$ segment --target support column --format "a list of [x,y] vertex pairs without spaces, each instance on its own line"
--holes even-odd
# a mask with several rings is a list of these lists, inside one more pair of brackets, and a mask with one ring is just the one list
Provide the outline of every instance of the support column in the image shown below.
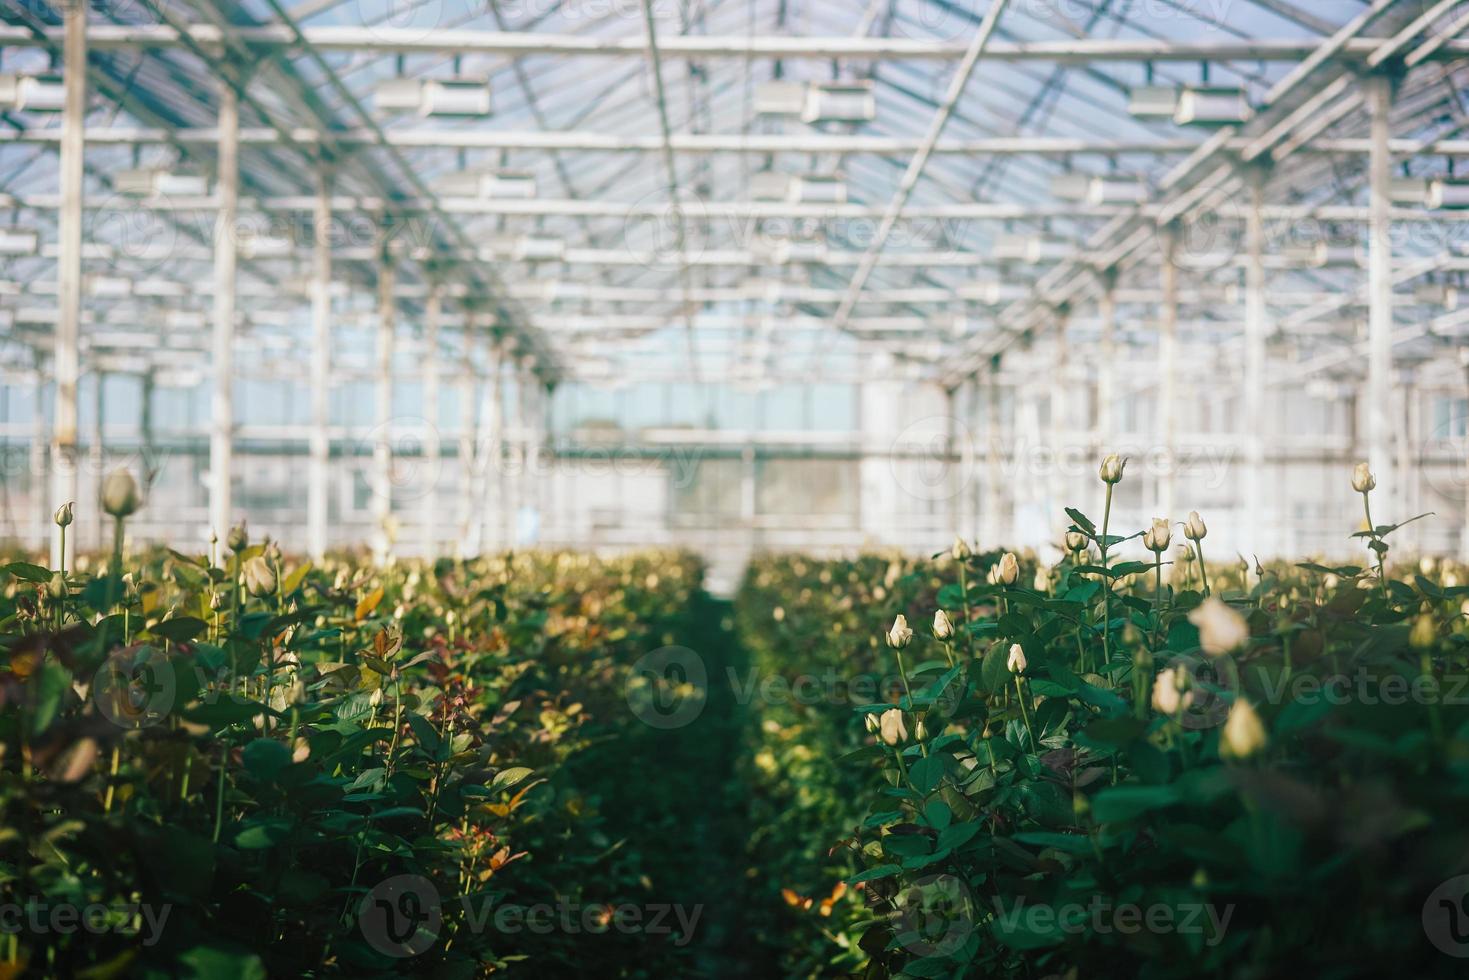
[[332,216],[330,199],[331,179],[328,174],[320,173],[318,179],[313,219],[313,247],[311,376],[314,380],[311,388],[307,515],[307,546],[310,556],[319,562],[328,549],[330,440],[331,354],[332,328],[331,324],[332,284],[331,234]]
[[960,458],[957,433],[959,426],[959,410],[958,385],[944,389],[945,407],[943,452],[945,457],[943,463],[946,482],[947,520],[946,534],[941,540],[950,540],[954,535],[962,533],[962,514],[963,476]]
[[440,285],[435,282],[426,301],[424,325],[424,337],[425,351],[422,366],[422,400],[424,408],[425,430],[423,447],[426,485],[423,489],[421,520],[425,556],[431,559],[437,557],[439,551],[438,530],[438,484],[441,462],[439,387],[440,372],[439,357],[440,329],[442,312],[442,293]]
[[[78,497],[77,448],[79,353],[79,329],[81,314],[81,268],[85,109],[87,66],[86,4],[76,3],[65,6],[63,51],[64,99],[59,168],[60,211],[58,225],[58,315],[53,362],[55,397],[51,437],[53,484],[49,512]],[[50,534],[52,567],[64,560],[68,568],[74,568],[75,538],[80,528],[74,525],[74,532],[67,535],[66,555],[62,555],[56,535]],[[101,522],[101,515],[96,512],[81,519]]]
[[1048,438],[1051,460],[1051,473],[1047,483],[1049,500],[1044,518],[1046,535],[1057,532],[1058,539],[1067,522],[1064,511],[1067,501],[1064,467],[1065,446],[1069,414],[1068,390],[1069,354],[1067,333],[1069,324],[1069,313],[1065,309],[1056,311],[1055,338],[1056,352],[1051,371],[1048,397],[1049,429]]
[[1245,301],[1245,353],[1241,394],[1245,420],[1244,513],[1239,544],[1246,554],[1259,549],[1269,535],[1263,523],[1265,519],[1265,465],[1264,434],[1266,430],[1264,377],[1266,356],[1267,318],[1265,290],[1263,202],[1265,175],[1262,170],[1251,171],[1246,227],[1247,249]]
[[503,350],[498,340],[486,344],[486,378],[482,388],[479,426],[480,434],[476,465],[481,481],[479,489],[480,504],[481,539],[486,547],[502,549],[507,545],[506,487],[505,474],[506,462],[504,448]]
[[[236,91],[226,83],[220,88],[217,194],[219,205],[214,240],[213,377],[210,455],[210,522],[216,533],[223,539],[232,523],[232,444],[234,424],[233,378],[233,349],[235,325],[236,259],[236,221],[238,186],[238,106]],[[219,549],[217,560],[223,563],[225,549]]]
[[509,470],[512,463],[513,447],[508,444],[508,432],[511,421],[507,416],[506,381],[507,367],[511,362],[511,354],[504,342],[497,340],[492,347],[490,358],[491,378],[484,395],[489,401],[489,451],[487,457],[487,481],[492,477],[495,490],[494,512],[498,517],[496,544],[502,551],[514,545],[512,532],[515,506],[511,493],[512,486]]
[[[1398,520],[1421,512],[1420,469],[1414,458],[1413,448],[1422,445],[1415,368],[1403,368],[1396,393],[1396,405],[1400,436],[1397,442],[1396,474],[1402,490],[1398,500],[1401,509],[1391,520]],[[1424,522],[1413,522],[1402,529],[1403,539],[1399,542],[1402,551],[1411,556],[1421,553]]]
[[34,353],[34,379],[32,417],[33,432],[30,450],[31,481],[27,492],[33,506],[37,551],[45,553],[53,547],[54,529],[53,519],[54,509],[49,506],[52,490],[49,480],[48,456],[51,450],[46,409],[46,376],[43,370],[43,357],[37,349]]
[[473,370],[474,336],[476,321],[474,308],[464,309],[461,370],[459,376],[459,397],[460,433],[458,455],[460,539],[458,553],[460,558],[473,558],[481,553],[486,519],[484,515],[485,495],[480,479],[483,461],[479,452],[480,434],[477,423],[479,403],[476,398],[476,388]]
[[141,402],[139,424],[142,470],[140,477],[146,487],[152,488],[158,472],[154,439],[153,406],[156,383],[154,372],[150,369],[142,378]]
[[1369,181],[1370,185],[1368,370],[1367,413],[1367,459],[1389,504],[1376,517],[1390,520],[1400,515],[1401,488],[1392,474],[1391,337],[1393,317],[1393,297],[1390,208],[1391,165],[1389,116],[1392,102],[1392,78],[1379,74],[1367,78],[1367,100],[1370,118]]
[[377,564],[386,564],[391,552],[392,490],[392,468],[391,429],[393,414],[393,354],[396,319],[396,305],[394,296],[395,272],[390,255],[385,250],[380,260],[375,380],[375,409],[376,421],[373,451],[373,550]]
[[1462,501],[1463,509],[1460,548],[1460,559],[1469,563],[1469,347],[1461,347],[1459,351],[1460,364],[1465,372],[1466,390],[1466,431],[1463,443],[1465,451],[1463,460],[1464,470],[1463,480],[1464,492]]
[[1165,454],[1165,466],[1159,477],[1159,507],[1161,515],[1171,520],[1176,519],[1177,441],[1178,404],[1177,397],[1178,355],[1177,351],[1178,297],[1176,254],[1176,230],[1174,225],[1168,224],[1159,228],[1161,260],[1160,277],[1161,296],[1159,339],[1160,379],[1158,414],[1160,426],[1160,442]]
[[1009,531],[1002,520],[1001,509],[1001,424],[1000,419],[1001,403],[999,387],[1000,358],[994,357],[991,362],[986,378],[988,401],[986,416],[986,442],[987,446],[985,488],[985,504],[983,510],[983,527],[979,547],[985,550],[998,548],[1011,543],[1000,539]]
[[1114,422],[1117,414],[1116,360],[1116,302],[1115,297],[1116,269],[1110,268],[1101,271],[1102,289],[1098,307],[1100,334],[1100,353],[1097,369],[1097,408],[1095,417],[1096,465],[1100,465],[1100,459],[1117,449],[1112,443],[1115,437]]
[[[94,415],[91,444],[89,448],[89,467],[91,471],[91,499],[87,509],[98,515],[102,514],[102,494],[104,479],[105,455],[103,424],[105,413],[105,372],[94,372]],[[107,546],[107,535],[104,520],[95,520],[94,548],[101,553]],[[136,474],[146,488],[146,472]]]
[[514,361],[516,390],[514,399],[516,408],[515,449],[518,467],[514,482],[514,506],[511,516],[511,539],[517,547],[521,544],[521,513],[534,507],[534,481],[532,453],[534,441],[534,391],[535,383],[533,371],[534,358],[522,357]]

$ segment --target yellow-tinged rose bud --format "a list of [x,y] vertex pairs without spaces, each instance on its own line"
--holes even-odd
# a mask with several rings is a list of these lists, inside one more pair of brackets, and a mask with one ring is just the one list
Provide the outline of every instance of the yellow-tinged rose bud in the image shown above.
[[1207,528],[1197,511],[1190,511],[1184,527],[1184,536],[1190,540],[1199,541],[1207,535]]
[[1122,479],[1124,470],[1127,460],[1114,453],[1105,457],[1100,466],[1099,473],[1102,482],[1110,484],[1118,484]]
[[54,523],[59,527],[66,527],[72,524],[74,519],[74,502],[67,502],[57,509],[54,515]]
[[940,609],[935,612],[932,627],[934,636],[941,640],[947,640],[953,636],[954,630],[952,623],[944,610]]
[[1205,653],[1216,656],[1228,653],[1246,643],[1250,636],[1248,625],[1241,615],[1218,598],[1210,597],[1189,613],[1188,620],[1199,629],[1201,647]]
[[1023,647],[1018,643],[1013,643],[1008,651],[1007,662],[1007,669],[1014,674],[1021,674],[1026,670],[1028,663]]
[[226,543],[232,552],[238,553],[246,549],[249,543],[249,537],[246,524],[243,520],[239,525],[232,527],[227,536]]
[[893,625],[885,635],[887,644],[894,649],[902,649],[908,646],[913,637],[913,630],[908,626],[906,618],[903,614],[898,614],[895,618]]
[[1193,702],[1193,692],[1187,689],[1187,676],[1185,672],[1176,667],[1168,667],[1161,670],[1155,679],[1152,692],[1152,705],[1155,710],[1164,715],[1173,716],[1188,708]]
[[257,598],[267,596],[276,590],[276,578],[274,570],[268,562],[261,556],[256,556],[245,562],[243,569],[243,576],[246,588],[249,593]]
[[111,472],[105,479],[102,490],[103,511],[117,518],[125,518],[138,510],[141,505],[141,497],[137,482],[130,471],[125,468],[120,468]]
[[915,724],[914,731],[914,736],[916,740],[923,741],[927,739],[928,735],[927,729],[924,722],[921,720]]
[[1087,545],[1087,539],[1084,533],[1078,530],[1071,530],[1066,532],[1065,539],[1066,549],[1072,553],[1078,553],[1084,550]]
[[961,561],[971,557],[972,552],[969,546],[962,537],[956,536],[950,552],[953,559]]
[[996,577],[999,583],[1007,586],[1013,585],[1017,582],[1019,575],[1018,561],[1014,553],[1006,552],[1002,557],[997,567]]
[[1376,482],[1368,463],[1364,461],[1356,464],[1352,478],[1352,485],[1355,492],[1366,493],[1376,488]]
[[1267,741],[1266,731],[1258,715],[1248,701],[1240,697],[1231,708],[1221,734],[1219,750],[1223,758],[1244,759],[1254,754],[1264,747]]
[[885,710],[881,715],[879,721],[880,739],[889,746],[895,746],[907,739],[908,733],[904,722],[903,713],[897,708]]
[[1143,535],[1143,544],[1149,550],[1160,554],[1168,549],[1171,539],[1171,528],[1167,519],[1155,517],[1152,521],[1152,525]]
[[49,597],[53,600],[61,601],[67,597],[69,590],[65,577],[62,572],[56,571],[52,576],[48,583],[47,590]]

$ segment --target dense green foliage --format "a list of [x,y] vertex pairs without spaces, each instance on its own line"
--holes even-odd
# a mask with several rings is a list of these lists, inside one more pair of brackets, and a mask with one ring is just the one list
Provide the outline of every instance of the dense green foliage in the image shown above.
[[[1102,533],[1083,513],[1072,511],[1074,551],[1054,568],[1019,562],[1007,585],[998,554],[975,555],[963,544],[929,562],[868,558],[852,562],[773,557],[753,565],[739,601],[741,626],[758,664],[787,677],[833,670],[849,680],[871,673],[891,679],[880,687],[848,687],[821,704],[757,700],[752,771],[760,822],[753,859],[790,893],[766,896],[773,935],[787,929],[786,971],[793,975],[1092,977],[1452,976],[1460,962],[1435,947],[1434,938],[1463,951],[1459,913],[1431,900],[1441,883],[1469,871],[1469,835],[1461,818],[1469,799],[1469,641],[1462,571],[1430,563],[1386,579],[1360,566],[1211,567],[1207,598],[1196,560],[1170,569],[1160,533],[1157,562],[1118,562],[1114,553],[1126,536]],[[1447,911],[1456,931],[1435,937],[1430,915]],[[1390,525],[1363,534],[1385,556]],[[930,626],[940,609],[955,626],[947,638]]]
[[[0,935],[5,971],[59,976],[478,975],[521,962],[538,975],[582,974],[593,950],[601,975],[662,976],[682,970],[686,937],[606,928],[605,908],[662,901],[660,854],[625,840],[663,798],[627,801],[612,760],[647,730],[625,710],[630,665],[648,649],[679,640],[700,587],[700,568],[688,556],[653,554],[610,560],[551,554],[370,569],[344,562],[319,568],[284,563],[276,549],[245,545],[215,569],[203,558],[161,552],[130,561],[126,578],[109,571],[65,576],[20,561],[6,566],[0,604],[0,751],[0,903],[30,909],[103,906],[112,918],[101,933],[44,926]],[[405,873],[427,879],[443,906],[432,944],[413,957],[359,920],[375,886]],[[599,933],[486,928],[485,910],[516,904],[571,904],[601,928]]]

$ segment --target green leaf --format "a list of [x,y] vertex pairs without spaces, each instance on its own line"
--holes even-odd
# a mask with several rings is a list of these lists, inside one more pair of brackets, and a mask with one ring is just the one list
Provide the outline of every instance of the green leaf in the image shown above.
[[952,821],[953,814],[948,804],[941,800],[936,799],[926,803],[923,809],[925,819],[929,826],[937,830],[942,831],[948,827]]
[[3,570],[8,572],[14,577],[23,581],[35,583],[48,583],[52,576],[51,570],[43,566],[21,561],[16,561],[3,566]]
[[53,661],[43,664],[37,679],[35,712],[30,719],[31,735],[38,735],[44,732],[54,721],[60,709],[64,697],[71,688],[72,678],[71,672],[61,665]]
[[172,618],[158,623],[152,626],[149,631],[155,635],[176,643],[185,643],[204,633],[208,628],[208,624],[204,620],[186,616]]
[[510,767],[501,770],[495,774],[490,785],[492,791],[508,790],[518,785],[533,774],[533,769],[526,767]]
[[1179,802],[1179,792],[1174,785],[1123,785],[1105,788],[1094,797],[1092,803],[1092,815],[1098,823],[1125,821],[1157,809],[1161,809]]
[[901,873],[903,869],[899,865],[890,863],[876,866],[865,870],[846,880],[849,885],[854,885],[895,875]]
[[235,846],[242,850],[263,850],[272,848],[288,839],[292,829],[292,822],[286,818],[276,817],[265,817],[245,825],[235,837]]
[[267,980],[267,973],[263,962],[259,956],[242,947],[224,943],[213,943],[194,947],[179,955],[179,962],[189,970],[183,975],[192,980]]
[[1071,519],[1079,530],[1083,531],[1090,536],[1096,537],[1096,528],[1092,521],[1085,515],[1075,508],[1067,507],[1065,512]]
[[274,781],[281,771],[291,765],[291,751],[286,745],[271,738],[257,738],[245,746],[242,752],[242,760],[246,770],[257,779],[268,782]]
[[921,794],[926,795],[934,790],[938,785],[945,771],[944,756],[934,754],[921,759],[910,767],[909,776],[914,789]]

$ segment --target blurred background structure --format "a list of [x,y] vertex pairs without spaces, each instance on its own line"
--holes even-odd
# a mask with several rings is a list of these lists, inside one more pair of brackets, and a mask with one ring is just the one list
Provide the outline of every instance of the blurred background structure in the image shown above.
[[1399,0],[386,0],[17,0],[0,5],[0,536],[39,546],[58,502],[77,498],[81,547],[100,540],[94,502],[101,471],[126,461],[152,482],[137,533],[193,548],[240,517],[309,553],[349,545],[447,555],[533,542],[599,549],[667,541],[697,547],[731,570],[756,548],[847,550],[876,543],[936,551],[958,530],[982,543],[1041,546],[1059,539],[1066,505],[1099,510],[1096,460],[1112,448],[1132,456],[1119,504],[1122,525],[1199,509],[1212,526],[1211,555],[1349,553],[1360,506],[1346,479],[1352,461],[1372,460],[1388,520],[1436,511],[1403,533],[1401,548],[1469,555],[1468,173],[1454,168],[1469,150],[1469,3]]

